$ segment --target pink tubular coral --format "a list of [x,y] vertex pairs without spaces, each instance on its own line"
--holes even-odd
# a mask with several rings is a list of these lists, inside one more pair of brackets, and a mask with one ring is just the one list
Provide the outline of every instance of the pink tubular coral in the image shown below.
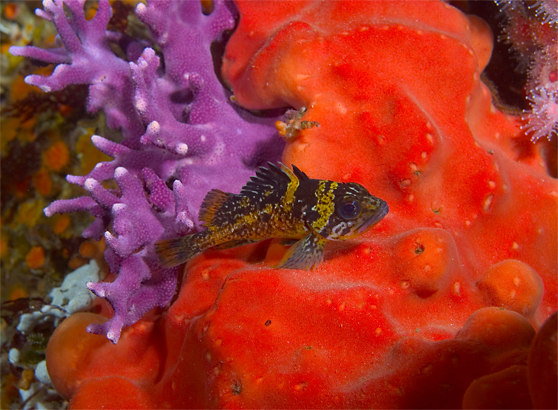
[[558,2],[555,0],[537,0],[534,6],[536,11],[537,15],[541,17],[544,23],[547,23],[553,25],[558,25]]
[[[549,141],[558,134],[558,27],[556,23],[556,18],[558,11],[558,3],[554,0],[541,0],[529,7],[522,1],[497,1],[501,6],[507,17],[504,29],[504,38],[518,54],[519,70],[524,70],[528,68],[528,81],[525,87],[525,93],[531,109],[522,117],[524,123],[522,128],[531,136],[531,141],[536,142],[542,138],[547,137]],[[529,11],[535,9],[534,13]]]
[[550,140],[558,135],[558,82],[549,85],[553,88],[542,87],[538,87],[530,91],[529,100],[531,104],[531,111],[522,117],[526,123],[524,127],[525,131],[531,135],[531,141],[535,142],[541,138],[547,137]]

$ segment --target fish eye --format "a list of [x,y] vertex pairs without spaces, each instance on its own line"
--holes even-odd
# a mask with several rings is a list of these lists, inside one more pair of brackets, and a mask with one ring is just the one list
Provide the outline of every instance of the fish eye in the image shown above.
[[342,218],[347,219],[354,219],[359,216],[361,211],[361,207],[359,202],[355,200],[349,200],[341,203],[337,210],[338,215]]

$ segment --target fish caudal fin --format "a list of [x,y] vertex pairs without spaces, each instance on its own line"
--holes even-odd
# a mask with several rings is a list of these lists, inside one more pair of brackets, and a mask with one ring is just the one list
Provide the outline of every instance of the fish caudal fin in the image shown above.
[[276,268],[295,269],[312,270],[323,261],[324,249],[327,240],[316,234],[312,233],[296,243],[289,249],[276,267]]
[[192,239],[195,235],[188,235],[183,237],[159,241],[154,244],[155,253],[156,253],[162,266],[168,268],[182,264],[186,262],[203,251],[197,247]]

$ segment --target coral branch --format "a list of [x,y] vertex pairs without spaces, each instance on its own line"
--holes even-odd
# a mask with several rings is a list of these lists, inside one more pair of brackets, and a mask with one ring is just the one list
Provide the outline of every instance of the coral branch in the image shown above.
[[[124,34],[106,31],[111,12],[108,0],[100,0],[96,15],[89,21],[84,16],[84,0],[67,0],[56,2],[44,0],[44,10],[36,13],[53,22],[64,46],[49,51],[28,47],[11,47],[11,53],[58,65],[50,77],[30,76],[25,80],[45,91],[59,90],[71,84],[89,84],[88,110],[94,113],[101,109],[105,112],[108,126],[121,130],[125,140],[121,143],[111,142],[100,136],[91,137],[95,146],[115,160],[98,164],[87,176],[68,176],[67,180],[86,189],[91,197],[57,201],[45,209],[46,215],[85,210],[96,216],[95,222],[83,232],[84,236],[99,238],[104,235],[108,246],[105,255],[111,270],[119,275],[113,283],[89,284],[90,289],[110,302],[114,309],[114,316],[106,324],[91,327],[91,331],[107,335],[114,343],[118,340],[122,327],[134,323],[151,307],[168,305],[174,292],[177,270],[160,269],[152,249],[153,242],[163,237],[172,237],[189,232],[199,226],[197,212],[206,193],[213,188],[238,190],[259,165],[268,160],[277,160],[284,145],[273,125],[277,118],[256,118],[230,103],[230,93],[223,88],[214,72],[211,44],[235,25],[233,15],[223,1],[216,1],[212,14],[203,15],[200,2],[152,1],[137,6],[136,14],[151,30],[156,44],[147,45],[144,41],[129,39],[126,51],[129,62],[117,56],[111,49],[111,42],[120,44]],[[119,190],[108,190],[100,183],[114,179]],[[70,11],[70,19],[65,16],[64,7]],[[154,51],[158,46],[161,56]],[[172,182],[173,189],[166,188]]]

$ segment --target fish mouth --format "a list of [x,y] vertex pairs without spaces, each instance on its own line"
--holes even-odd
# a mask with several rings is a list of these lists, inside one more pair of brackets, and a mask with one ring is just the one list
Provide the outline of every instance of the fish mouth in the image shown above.
[[362,226],[357,229],[359,234],[363,233],[370,228],[382,220],[389,212],[389,208],[386,202],[382,201],[381,205],[374,215],[373,215],[368,219],[364,222]]

